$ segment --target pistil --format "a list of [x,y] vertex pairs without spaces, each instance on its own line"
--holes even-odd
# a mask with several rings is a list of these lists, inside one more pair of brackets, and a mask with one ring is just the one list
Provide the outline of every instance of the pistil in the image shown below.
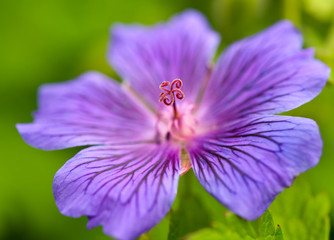
[[[181,80],[179,79],[175,79],[170,83],[169,81],[165,81],[158,87],[164,92],[161,92],[159,100],[159,102],[163,102],[164,104],[168,106],[172,105],[173,107],[174,114],[174,118],[179,118],[179,116],[176,105],[175,98],[175,97],[180,100],[183,100],[184,98],[184,93],[180,90],[183,84]],[[169,86],[169,90],[165,88]]]
[[175,100],[173,104],[174,118],[179,118],[179,116],[176,105]]

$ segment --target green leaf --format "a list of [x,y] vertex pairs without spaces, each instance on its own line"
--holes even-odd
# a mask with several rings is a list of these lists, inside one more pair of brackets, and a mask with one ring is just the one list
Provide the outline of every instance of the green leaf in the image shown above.
[[184,239],[193,240],[199,240],[203,239],[214,240],[218,239],[241,240],[282,240],[286,239],[291,240],[325,240],[329,239],[329,234],[330,228],[328,215],[330,208],[329,199],[327,195],[322,193],[313,196],[308,184],[298,179],[291,188],[285,190],[277,198],[268,210],[257,220],[250,222],[245,220],[230,212],[226,212],[222,220],[214,223],[212,227],[199,230],[193,233],[187,235]]
[[283,234],[281,229],[279,225],[278,224],[277,229],[275,233],[275,238],[273,239],[278,240],[283,240],[284,238],[283,239]]
[[275,234],[275,229],[273,220],[271,215],[268,210],[262,215],[261,219],[262,218],[259,231],[260,238],[266,239],[267,236],[274,236]]
[[284,190],[282,194],[278,196],[274,202],[270,207],[273,217],[282,228],[284,235],[287,239],[298,240],[325,240],[329,239],[329,232],[330,228],[328,215],[330,208],[329,199],[326,194],[322,193],[312,196],[310,188],[308,184],[300,179],[297,179],[291,188]]
[[204,239],[209,240],[223,239],[236,240],[283,240],[283,234],[280,227],[275,227],[273,219],[269,211],[266,211],[262,217],[252,222],[247,221],[241,218],[236,215],[229,212],[225,214],[225,218],[222,222],[214,223],[213,227],[200,230],[187,236],[185,239],[190,240],[200,240]]

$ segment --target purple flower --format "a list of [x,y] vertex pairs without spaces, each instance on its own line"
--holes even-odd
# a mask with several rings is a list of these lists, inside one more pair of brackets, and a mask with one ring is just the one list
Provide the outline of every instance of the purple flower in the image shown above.
[[281,21],[256,35],[237,42],[227,48],[214,65],[210,63],[219,42],[219,35],[211,30],[203,16],[196,11],[187,11],[174,17],[168,23],[161,23],[149,28],[139,25],[114,25],[111,32],[112,40],[108,54],[110,63],[123,79],[124,83],[120,84],[97,72],[89,72],[72,81],[41,86],[39,93],[39,110],[34,114],[35,122],[27,124],[18,124],[17,128],[25,141],[36,148],[51,150],[80,146],[93,145],[81,151],[64,165],[55,175],[53,187],[56,203],[62,214],[73,217],[89,216],[88,228],[103,225],[105,234],[121,239],[132,239],[156,225],[168,212],[176,195],[179,176],[192,167],[197,177],[206,190],[225,206],[245,219],[252,220],[260,216],[283,189],[291,185],[295,177],[318,163],[322,149],[322,141],[316,123],[309,119],[275,115],[295,108],[313,99],[324,87],[330,71],[324,64],[313,58],[313,49],[302,49],[302,38],[291,22]]

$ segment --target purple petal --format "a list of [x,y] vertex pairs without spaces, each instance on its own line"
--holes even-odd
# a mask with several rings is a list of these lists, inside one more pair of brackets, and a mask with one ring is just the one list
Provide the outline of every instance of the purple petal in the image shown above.
[[35,120],[33,123],[25,124],[17,124],[17,127],[24,140],[29,144],[37,148],[48,150],[61,149],[76,146],[103,144],[119,143],[124,141],[129,143],[129,138],[133,141],[142,141],[147,140],[154,135],[154,118],[145,110],[116,82],[97,72],[90,72],[81,76],[77,79],[63,83],[51,84],[43,85],[39,91],[39,110],[34,114]]
[[194,171],[200,182],[210,194],[232,211],[248,220],[254,220],[263,213],[278,194],[286,187],[290,186],[296,176],[316,165],[320,158],[322,150],[322,142],[317,125],[313,120],[302,118],[282,116],[263,117],[243,119],[201,140],[188,148]]
[[213,114],[216,118],[221,120],[227,116],[234,119],[251,114],[274,114],[279,113],[293,109],[311,100],[320,93],[326,82],[329,76],[330,69],[319,61],[313,58],[313,49],[302,50],[302,39],[300,34],[290,22],[286,21],[282,21],[258,34],[235,43],[226,50],[224,54],[220,57],[215,68],[204,99],[203,104],[207,106],[208,112]]
[[88,228],[92,228],[102,224],[105,233],[118,239],[132,239],[147,231],[160,221],[168,212],[175,198],[180,171],[179,149],[167,145],[145,144],[140,145],[106,146],[94,146],[81,151],[64,165],[56,174],[53,187],[56,203],[62,214],[73,217],[79,217],[86,214],[89,218]]
[[187,101],[195,102],[199,92],[202,87],[208,71],[208,66],[219,42],[219,37],[216,32],[211,30],[206,20],[200,13],[193,10],[189,10],[173,17],[169,22],[156,25],[150,28],[140,25],[122,25],[120,24],[113,26],[111,33],[112,37],[112,41],[109,50],[109,61],[118,73],[141,95],[153,106],[158,106],[158,101],[160,93],[159,85],[164,81],[171,81],[179,77],[184,83],[183,88]]

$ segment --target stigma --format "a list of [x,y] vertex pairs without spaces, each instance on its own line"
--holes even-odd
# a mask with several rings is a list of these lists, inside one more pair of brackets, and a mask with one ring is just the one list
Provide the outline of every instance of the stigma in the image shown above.
[[[185,96],[181,89],[181,88],[183,84],[181,80],[179,79],[174,79],[171,83],[168,81],[163,81],[159,87],[163,92],[160,93],[159,103],[160,102],[162,102],[167,106],[173,105],[174,114],[175,119],[176,118],[180,117],[179,116],[176,106],[175,98],[180,99],[178,100],[183,100]],[[169,86],[169,90],[168,88],[165,88]]]

